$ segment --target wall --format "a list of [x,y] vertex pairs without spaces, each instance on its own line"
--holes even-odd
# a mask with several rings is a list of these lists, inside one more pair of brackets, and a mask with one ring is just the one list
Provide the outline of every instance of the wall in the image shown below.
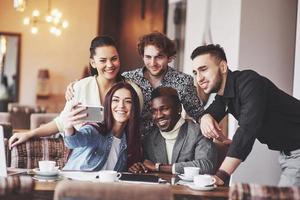
[[35,88],[37,80],[37,72],[39,68],[47,68],[50,70],[52,93],[57,94],[63,94],[68,83],[80,77],[84,66],[88,64],[89,52],[89,47],[91,39],[97,34],[98,20],[98,0],[89,0],[88,3],[84,0],[75,0],[77,1],[68,0],[52,1],[52,8],[57,7],[63,14],[63,18],[68,20],[70,25],[68,29],[64,30],[60,37],[56,37],[49,33],[47,24],[41,24],[38,35],[31,34],[29,27],[25,27],[22,23],[23,16],[30,16],[33,9],[38,8],[42,12],[47,11],[47,0],[40,1],[34,0],[28,1],[28,5],[26,9],[23,13],[15,11],[11,0],[0,0],[0,31],[22,33],[20,73],[20,96],[19,101],[24,104],[35,104]]
[[296,43],[295,60],[294,77],[294,78],[293,96],[297,98],[298,99],[300,99],[300,3],[298,3],[298,7],[297,24],[297,30]]
[[[239,69],[251,69],[255,70],[271,79],[279,87],[291,95],[293,87],[293,70],[296,15],[297,1],[295,0],[286,1],[278,0],[239,0],[226,1],[218,0],[210,1],[211,5],[210,34],[205,25],[206,24],[207,0],[189,0],[187,6],[186,38],[184,68],[184,71],[191,74],[192,70],[192,65],[189,57],[193,49],[197,46],[210,41],[221,44],[226,52],[230,69],[234,70]],[[278,181],[280,173],[280,169],[277,162],[278,156],[278,152],[268,150],[266,145],[256,142],[252,151],[247,160],[238,169],[234,174],[232,178],[232,182],[254,182],[258,183],[276,185]],[[231,118],[229,124],[229,134],[232,135],[237,126],[236,121]]]
[[[238,64],[238,55],[240,24],[240,10],[241,2],[236,0],[213,0],[211,6],[211,21],[210,26],[212,42],[221,44],[224,48],[229,58],[229,64],[231,69],[235,69]],[[183,71],[189,74],[192,74],[192,62],[190,58],[191,53],[197,46],[202,45],[205,37],[205,21],[207,17],[206,14],[208,0],[187,0],[187,19],[186,26],[185,49],[184,64]]]

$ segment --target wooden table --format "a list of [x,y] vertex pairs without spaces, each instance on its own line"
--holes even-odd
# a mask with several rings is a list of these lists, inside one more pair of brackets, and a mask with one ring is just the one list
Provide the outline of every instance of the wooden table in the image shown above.
[[[188,186],[176,185],[170,185],[172,193],[173,193],[175,199],[178,200],[188,200],[205,199],[219,200],[228,199],[228,197],[229,187],[218,187],[212,191],[201,191],[193,190],[187,187]],[[39,182],[37,181],[35,185],[35,191],[49,195],[50,199],[54,198],[53,197],[53,193],[58,182]],[[158,173],[154,174],[166,180],[170,183],[171,183],[171,179],[176,177],[174,175]]]

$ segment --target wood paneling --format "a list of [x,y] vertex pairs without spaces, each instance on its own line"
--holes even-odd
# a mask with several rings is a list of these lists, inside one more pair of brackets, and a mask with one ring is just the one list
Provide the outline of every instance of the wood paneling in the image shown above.
[[139,37],[150,32],[155,31],[165,32],[166,16],[167,4],[167,0],[101,0],[100,8],[99,23],[100,21],[99,30],[99,34],[107,34],[111,36],[115,39],[118,44],[122,67],[121,71],[131,70],[136,68],[142,66],[143,62],[137,51],[137,42]]

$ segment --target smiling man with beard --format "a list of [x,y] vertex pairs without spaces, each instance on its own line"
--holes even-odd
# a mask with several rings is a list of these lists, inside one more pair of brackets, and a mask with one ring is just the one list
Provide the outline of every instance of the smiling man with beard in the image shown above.
[[151,94],[151,100],[150,104],[153,121],[157,128],[152,133],[145,136],[143,144],[145,159],[143,163],[136,163],[128,170],[134,173],[152,171],[156,171],[173,173],[183,173],[183,167],[200,167],[200,174],[212,174],[215,169],[217,158],[217,152],[212,140],[206,138],[202,135],[198,124],[195,123],[190,120],[184,119],[181,116],[182,107],[176,90],[170,87],[158,87]]
[[284,92],[274,85],[271,81],[252,70],[234,71],[229,71],[227,63],[227,59],[223,48],[219,45],[211,44],[197,47],[192,53],[191,58],[193,61],[193,72],[197,79],[197,83],[206,94],[217,93],[215,99],[211,105],[205,110],[205,114],[201,118],[200,126],[204,136],[208,138],[213,138],[224,141],[224,136],[218,124],[223,117],[229,113],[233,115],[238,122],[239,127],[236,130],[225,159],[216,174],[217,185],[221,185],[229,179],[236,169],[247,157],[251,151],[256,138],[263,144],[267,144],[269,149],[273,150],[280,151],[279,161],[281,166],[282,172],[278,186],[300,186],[300,101]]
[[154,126],[150,110],[150,100],[152,91],[156,88],[161,87],[171,87],[177,90],[179,98],[187,115],[197,121],[198,121],[204,112],[203,105],[207,100],[201,92],[202,101],[198,97],[196,88],[194,85],[194,81],[192,76],[179,71],[169,65],[176,56],[176,44],[164,34],[159,32],[153,32],[142,36],[139,40],[137,45],[139,54],[143,60],[144,65],[134,70],[129,71],[122,74],[125,78],[134,82],[140,87],[143,94],[144,105],[141,113],[140,124],[141,134],[145,135],[152,132]]

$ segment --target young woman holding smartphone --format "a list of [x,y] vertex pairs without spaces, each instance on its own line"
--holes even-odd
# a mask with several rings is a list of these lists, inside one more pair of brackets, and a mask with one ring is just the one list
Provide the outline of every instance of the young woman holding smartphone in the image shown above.
[[124,171],[129,166],[141,159],[141,146],[139,130],[138,126],[139,122],[139,105],[139,100],[137,94],[130,84],[124,82],[120,82],[113,85],[106,95],[104,103],[104,123],[100,124],[100,123],[87,124],[83,126],[77,131],[74,126],[81,123],[81,120],[76,117],[83,109],[83,108],[75,106],[69,110],[63,120],[65,135],[64,140],[67,147],[73,149],[69,159],[64,168],[64,170],[87,170],[91,171],[108,170]]

